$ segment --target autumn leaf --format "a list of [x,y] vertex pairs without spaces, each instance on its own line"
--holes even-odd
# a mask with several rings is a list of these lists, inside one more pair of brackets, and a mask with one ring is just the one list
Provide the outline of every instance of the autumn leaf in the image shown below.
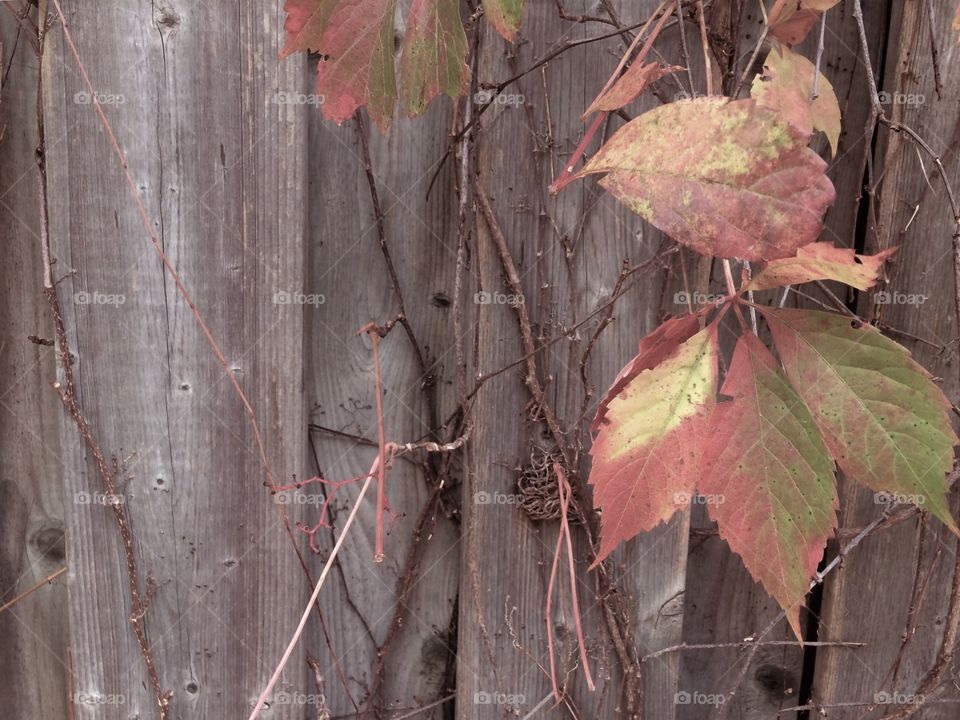
[[328,26],[331,14],[336,7],[338,0],[285,0],[284,7],[286,18],[284,24],[286,39],[280,54],[281,59],[286,57],[295,52],[320,52],[321,39]]
[[806,404],[834,459],[847,477],[878,492],[918,504],[957,533],[947,502],[946,474],[953,468],[954,447],[958,442],[948,417],[949,402],[924,369],[912,360],[907,350],[869,326],[858,326],[847,317],[816,311],[760,308],[770,327],[781,362],[792,386]]
[[[952,25],[953,31],[960,33],[960,2],[958,2],[953,21]],[[960,41],[960,39],[957,40]]]
[[347,0],[287,0],[285,4],[287,41],[280,53],[282,58],[293,52],[306,50],[322,53],[325,57],[318,63],[316,92],[324,98],[323,109],[325,117],[341,123],[351,118],[359,106],[366,106],[370,115],[382,130],[386,130],[391,122],[396,102],[396,83],[394,63],[394,0],[364,0],[358,3]]
[[776,0],[768,16],[769,32],[776,39],[788,46],[792,46],[802,42],[813,27],[820,19],[822,13],[838,4],[839,0]]
[[615,397],[641,372],[655,367],[676,351],[679,345],[693,336],[700,328],[698,315],[685,315],[667,320],[646,336],[640,340],[638,354],[620,372],[599,404],[591,428],[593,432],[599,430],[604,421],[609,402]]
[[822,72],[817,83],[817,97],[812,99],[816,72],[814,64],[804,57],[785,48],[771,50],[765,61],[765,72],[754,80],[751,93],[759,105],[773,110],[800,132],[809,137],[815,129],[824,132],[830,142],[832,154],[836,156],[841,128],[841,113],[834,89]]
[[634,100],[652,83],[668,74],[674,73],[685,69],[679,66],[664,67],[658,63],[646,63],[634,62],[623,74],[608,91],[599,96],[590,106],[584,114],[584,118],[597,111],[611,111],[620,109]]
[[522,0],[483,0],[482,4],[486,17],[503,37],[509,40],[513,39],[520,25],[522,12]]
[[466,92],[469,82],[469,68],[464,61],[468,51],[467,40],[459,13],[459,2],[455,0],[414,0],[409,12],[401,62],[401,94],[408,113],[411,117],[422,113],[433,98],[442,92],[453,99]]
[[800,640],[799,610],[823,553],[824,544],[836,526],[837,495],[834,486],[835,465],[806,407],[783,375],[771,353],[753,333],[746,333],[740,338],[720,394],[733,399],[718,404],[711,419],[704,472],[699,483],[699,492],[708,499],[707,505],[710,516],[717,521],[719,534],[742,559],[749,572],[786,611],[788,622]]
[[[664,333],[648,342],[648,350],[658,355],[659,362],[640,371],[604,406],[599,430],[591,450],[593,465],[590,481],[594,488],[593,505],[601,510],[601,543],[595,564],[603,560],[619,543],[668,520],[678,510],[687,506],[697,478],[698,457],[702,449],[704,424],[714,404],[717,387],[717,322],[678,344],[674,343],[684,332],[678,323],[672,330],[680,335],[668,339]],[[649,360],[634,367],[648,365]]]
[[[392,120],[397,99],[397,74],[394,61],[394,34],[396,0],[286,0],[284,7],[287,14],[285,25],[287,38],[280,57],[301,51],[313,51],[324,55],[318,64],[316,86],[318,94],[324,97],[323,110],[325,117],[341,123],[351,118],[359,107],[365,107],[382,131],[386,131]],[[423,112],[431,100],[442,91],[454,98],[465,92],[470,72],[464,60],[467,53],[467,44],[456,0],[414,0],[409,10],[400,71],[400,84],[404,106],[411,116]]]
[[871,256],[857,255],[853,249],[835,247],[829,242],[818,242],[798,249],[796,257],[770,261],[743,289],[756,291],[820,280],[834,280],[865,291],[872,287],[880,280],[886,259],[896,252],[896,248],[891,248]]
[[817,240],[825,210],[835,199],[835,189],[825,174],[826,163],[806,145],[806,140],[770,110],[758,106],[752,99],[730,101],[720,98],[700,98],[669,103],[641,115],[620,129],[575,176],[604,173],[601,185],[635,212],[678,241],[706,255],[761,260],[791,257],[799,247]]

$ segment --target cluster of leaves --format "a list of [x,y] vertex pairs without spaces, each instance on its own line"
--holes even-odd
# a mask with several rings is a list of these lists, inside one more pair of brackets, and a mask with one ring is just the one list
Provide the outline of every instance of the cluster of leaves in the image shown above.
[[[836,470],[877,492],[917,503],[958,533],[947,503],[946,474],[952,469],[957,438],[948,419],[949,401],[907,351],[869,326],[843,315],[751,305],[741,298],[744,293],[819,280],[835,280],[865,291],[879,281],[889,251],[869,257],[816,241],[835,194],[822,159],[806,146],[815,130],[824,132],[835,155],[842,121],[834,89],[811,62],[787,47],[800,41],[836,0],[778,0],[770,14],[770,33],[777,41],[747,99],[709,98],[674,102],[643,114],[622,127],[576,175],[603,174],[601,185],[647,221],[702,254],[766,262],[764,269],[718,306],[666,322],[641,341],[638,355],[622,370],[600,405],[593,426],[591,482],[595,507],[601,511],[600,563],[619,543],[668,520],[700,493],[721,536],[782,608],[799,639],[799,610],[837,520]],[[718,330],[731,308],[745,330],[736,343],[728,371],[720,380]],[[767,321],[777,357],[746,326],[740,308],[748,303]]]
[[[773,47],[747,99],[708,97],[677,101],[646,112],[620,128],[574,175],[557,179],[555,190],[571,179],[600,173],[600,184],[636,213],[674,239],[705,255],[764,262],[766,266],[718,305],[666,322],[640,341],[639,354],[623,369],[598,407],[590,482],[601,518],[600,562],[621,542],[672,518],[697,492],[717,500],[708,507],[721,535],[784,610],[799,638],[799,608],[837,520],[836,469],[873,490],[916,500],[957,533],[946,499],[946,474],[952,467],[956,437],[948,420],[949,401],[907,351],[872,328],[837,314],[766,307],[746,302],[744,293],[819,280],[835,280],[865,291],[880,280],[889,251],[868,257],[818,241],[825,213],[836,197],[822,158],[807,146],[814,132],[823,132],[836,155],[842,118],[833,87],[812,62],[792,50],[839,0],[775,0],[767,20]],[[409,115],[419,115],[440,92],[456,98],[468,88],[467,41],[457,0],[413,0],[407,13],[398,70],[393,60],[397,0],[285,0],[287,40],[281,55],[310,50],[321,54],[316,83],[326,117],[342,123],[364,106],[383,131],[390,125],[398,97]],[[663,15],[630,65],[626,58],[583,116],[600,116],[635,101],[652,82],[681,69],[643,61],[665,19]],[[484,14],[504,37],[512,39],[519,25],[522,0],[483,0]],[[720,371],[719,327],[731,311],[743,329],[723,378]],[[777,356],[745,325],[741,310],[749,304],[765,319]],[[588,129],[574,165],[592,135]],[[960,5],[953,26],[960,31]]]
[[[698,492],[709,499],[708,510],[731,549],[741,556],[747,569],[787,611],[790,622],[799,637],[799,608],[836,522],[835,465],[853,480],[892,497],[913,499],[956,532],[946,499],[945,475],[952,468],[955,437],[948,418],[949,401],[904,348],[871,327],[834,313],[755,306],[769,326],[779,361],[750,330],[740,336],[725,378],[720,386],[718,328],[726,312],[747,303],[737,294],[719,306],[666,322],[641,341],[639,353],[622,372],[600,405],[594,424],[592,481],[596,506],[603,509],[600,561],[622,541],[673,517]],[[802,247],[796,257],[771,261],[740,292],[816,280],[836,280],[864,290],[876,283],[889,252],[863,257],[825,242]]]
[[[392,122],[399,87],[402,104],[411,117],[422,113],[433,98],[442,92],[455,99],[468,90],[469,70],[466,61],[468,48],[458,0],[412,0],[407,16],[398,76],[394,61],[397,0],[286,0],[286,41],[281,51],[281,58],[296,52],[321,53],[316,82],[317,93],[326,99],[323,105],[325,117],[342,124],[364,105],[383,132]],[[484,14],[506,39],[513,38],[520,24],[522,0],[483,0]]]

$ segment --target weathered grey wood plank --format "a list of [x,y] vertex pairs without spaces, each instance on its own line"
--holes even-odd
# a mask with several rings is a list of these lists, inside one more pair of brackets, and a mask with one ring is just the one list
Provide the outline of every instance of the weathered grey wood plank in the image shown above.
[[[0,424],[0,458],[4,458],[0,478],[0,604],[5,604],[63,566],[66,559],[63,525],[64,500],[61,479],[63,470],[57,433],[60,406],[49,384],[54,376],[54,348],[29,342],[28,335],[49,335],[49,322],[43,295],[38,230],[37,170],[35,161],[37,68],[36,56],[26,38],[17,39],[16,25],[5,12],[0,19],[4,80],[0,104],[0,128],[4,128],[0,149],[0,232],[7,250],[0,271]],[[67,641],[67,580],[62,577],[54,585],[44,587],[0,615],[0,693],[9,712],[19,717],[62,717],[66,715],[67,695],[66,645]]]
[[[72,59],[57,32],[52,35],[47,70],[52,243],[60,274],[77,270],[59,286],[75,355],[81,404],[107,452],[126,458],[124,496],[136,541],[143,583],[151,575],[158,587],[147,616],[148,637],[163,687],[174,690],[173,716],[244,716],[269,676],[304,603],[305,583],[274,505],[261,485],[264,475],[243,406],[150,244],[98,119],[89,104]],[[277,64],[282,18],[278,9],[257,3],[153,4],[90,6],[69,2],[67,10],[77,44],[106,109],[160,239],[258,413],[272,468],[280,480],[300,471],[305,454],[301,364],[302,307],[273,303],[275,291],[299,286],[302,269],[303,193],[306,181],[302,154],[290,151],[306,141],[303,108],[271,102],[276,84],[297,85],[304,72],[302,63]],[[144,690],[145,669],[129,628],[126,579],[112,518],[105,507],[95,503],[72,506],[67,516],[71,633],[76,691],[124,698],[115,705],[78,704],[77,717],[156,717],[156,701]],[[64,483],[68,494],[103,491],[93,466],[84,462],[73,425],[65,417],[61,430],[69,468]],[[298,655],[283,674],[280,689],[307,691],[305,666]],[[100,303],[95,297],[123,295],[123,303]]]
[[[616,203],[591,181],[573,185],[554,200],[544,190],[569,158],[584,129],[580,116],[613,70],[626,44],[610,41],[573,49],[505,91],[523,97],[523,106],[501,106],[486,113],[480,151],[480,176],[521,274],[525,301],[538,342],[558,340],[536,357],[547,398],[570,437],[576,439],[585,391],[577,371],[597,323],[581,328],[572,339],[564,338],[566,329],[608,301],[624,259],[632,266],[652,257],[661,248],[662,236]],[[473,483],[464,495],[465,539],[461,596],[458,711],[464,717],[493,717],[510,711],[510,695],[521,716],[533,710],[550,692],[545,621],[545,600],[558,525],[529,518],[515,503],[470,504],[472,494],[512,498],[517,491],[518,468],[529,466],[532,448],[555,452],[555,443],[544,423],[531,420],[522,366],[487,383],[477,406],[477,427],[472,459]],[[584,630],[598,692],[588,692],[577,657],[574,624],[564,570],[558,576],[552,622],[557,640],[558,673],[578,714],[603,719],[631,713],[628,702],[645,705],[647,717],[669,718],[674,716],[678,658],[669,655],[643,666],[643,697],[622,698],[624,680],[597,596],[596,573],[587,571],[590,548],[577,530],[578,584]],[[680,641],[688,516],[680,513],[672,523],[637,538],[616,554],[607,567],[619,590],[609,601],[620,603],[630,631],[626,644],[638,656]],[[616,306],[614,323],[601,335],[586,366],[595,393],[602,393],[623,364],[635,353],[637,340],[658,323],[661,297],[683,287],[673,262],[652,270]],[[513,308],[502,304],[479,307],[476,372],[488,373],[524,355]],[[514,49],[488,31],[482,52],[481,81],[494,81],[526,67],[545,50],[543,43],[522,43]],[[555,6],[531,3],[525,10],[523,37],[565,40],[601,34],[560,20]],[[510,293],[491,234],[481,218],[474,250],[481,289],[491,293]],[[615,4],[624,23],[636,23],[654,9],[655,3]],[[589,4],[565,3],[568,13],[603,12]],[[473,702],[496,698],[495,692],[507,699],[494,707]],[[587,457],[582,454],[577,472],[587,477]],[[668,312],[684,311],[667,300]],[[672,97],[673,85],[665,82],[665,92]],[[586,406],[590,416],[597,395]],[[556,486],[549,473],[542,481]]]
[[[385,540],[386,561],[374,564],[375,503],[368,497],[320,600],[331,637],[330,647],[317,627],[308,642],[311,652],[320,659],[334,716],[354,713],[353,700],[363,708],[409,709],[427,705],[449,695],[454,681],[450,673],[457,642],[451,631],[455,618],[459,558],[457,526],[449,499],[429,509],[418,538],[415,528],[432,495],[433,481],[422,467],[398,459],[388,474],[387,495],[393,512],[399,514]],[[398,324],[379,345],[387,441],[404,442],[419,440],[453,412],[455,367],[452,322],[453,275],[456,261],[456,204],[451,188],[451,163],[441,172],[428,202],[426,190],[446,146],[452,103],[446,98],[435,101],[425,116],[412,121],[400,116],[385,136],[370,122],[365,123],[377,193],[384,216],[385,239],[395,267],[404,305],[431,377],[423,377],[412,343]],[[356,336],[359,328],[371,322],[387,324],[399,311],[381,247],[361,145],[354,120],[339,127],[322,119],[319,108],[311,108],[308,260],[305,272],[305,292],[324,295],[325,302],[305,309],[305,373],[311,423],[376,442],[377,432],[370,339]],[[377,451],[356,441],[316,431],[312,437],[322,473],[333,480],[366,473]],[[416,577],[405,604],[399,602],[408,556],[417,543]],[[340,489],[334,504],[334,525],[353,501],[358,487]],[[387,639],[400,608],[400,627],[385,652],[383,684],[377,679],[378,651]],[[331,547],[331,533],[321,533],[321,548]],[[460,474],[458,462],[448,483],[455,486]],[[312,94],[312,76],[301,91]],[[337,660],[350,693],[338,677]],[[425,717],[442,717],[442,707]]]
[[[957,549],[955,540],[936,520],[923,516],[884,531],[866,541],[845,562],[825,588],[820,638],[855,640],[869,644],[862,651],[829,648],[818,652],[814,696],[817,702],[876,702],[882,692],[902,703],[910,701],[940,647]],[[910,348],[919,362],[941,379],[946,395],[956,402],[960,381],[957,375],[956,326],[951,239],[954,227],[939,177],[926,157],[922,167],[915,148],[907,138],[882,130],[877,173],[883,172],[878,208],[879,225],[868,234],[869,247],[874,250],[900,245],[885,291],[926,296],[922,303],[873,304],[874,296],[862,299],[861,307],[879,320],[893,338]],[[913,126],[943,158],[952,182],[958,171],[957,50],[948,22],[954,6],[943,1],[934,3],[939,20],[936,33],[945,93],[939,101],[935,96],[926,3],[894,3],[890,23],[891,35],[881,90],[924,97],[924,103],[893,103],[883,106],[888,116]],[[871,491],[848,484],[843,492],[841,524],[849,529],[865,524],[882,510]],[[915,717],[956,718],[958,695],[948,682],[939,698],[954,702],[924,707]],[[863,709],[840,709],[830,714],[838,718],[863,717]],[[865,716],[874,718],[901,708],[879,707]],[[909,333],[944,348],[909,339],[896,331]],[[923,173],[924,166],[929,174],[929,187]],[[909,223],[918,203],[920,209]]]

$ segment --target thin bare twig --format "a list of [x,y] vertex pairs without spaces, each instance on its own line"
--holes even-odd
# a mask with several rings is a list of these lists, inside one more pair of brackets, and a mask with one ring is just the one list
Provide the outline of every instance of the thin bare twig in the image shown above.
[[12,607],[25,598],[29,596],[41,588],[52,583],[57,578],[67,571],[67,567],[63,567],[58,570],[50,574],[35,584],[27,590],[21,593],[0,607],[0,614]]

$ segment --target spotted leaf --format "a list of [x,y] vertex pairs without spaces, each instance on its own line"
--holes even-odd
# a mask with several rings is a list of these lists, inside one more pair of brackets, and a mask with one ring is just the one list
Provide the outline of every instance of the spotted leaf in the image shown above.
[[702,98],[669,103],[641,115],[620,129],[576,175],[604,174],[601,184],[632,210],[680,242],[706,255],[761,260],[794,256],[797,248],[815,241],[821,231],[823,215],[835,198],[835,189],[825,174],[826,163],[806,145],[806,139],[768,109],[759,107],[753,99],[730,101],[719,98]]
[[821,72],[817,81],[817,96],[813,97],[816,72],[814,64],[804,57],[785,48],[774,48],[765,60],[764,73],[755,79],[751,93],[760,105],[772,109],[801,133],[809,137],[815,129],[824,132],[828,139],[834,156],[836,155],[841,129],[841,114],[838,101],[833,88],[828,79]]
[[948,419],[949,401],[905,349],[870,326],[861,326],[844,316],[815,311],[762,308],[788,379],[808,408],[835,461],[848,478],[881,493],[915,502],[957,532],[947,502],[946,474],[953,469],[954,447],[959,442]]
[[601,510],[601,545],[597,559],[598,563],[621,542],[670,519],[677,510],[686,507],[693,492],[704,439],[704,425],[714,405],[717,386],[717,327],[715,323],[678,344],[663,337],[652,340],[648,346],[661,356],[657,364],[648,368],[643,360],[635,367],[645,367],[634,376],[605,404],[591,452],[593,463],[590,479],[595,507]]
[[754,334],[747,333],[740,337],[720,394],[731,399],[718,404],[712,416],[705,466],[698,488],[707,501],[708,514],[717,521],[719,534],[742,559],[748,571],[782,607],[796,636],[800,639],[799,610],[829,537],[836,526],[837,497],[834,484],[835,465],[806,406],[780,370],[770,352]]

